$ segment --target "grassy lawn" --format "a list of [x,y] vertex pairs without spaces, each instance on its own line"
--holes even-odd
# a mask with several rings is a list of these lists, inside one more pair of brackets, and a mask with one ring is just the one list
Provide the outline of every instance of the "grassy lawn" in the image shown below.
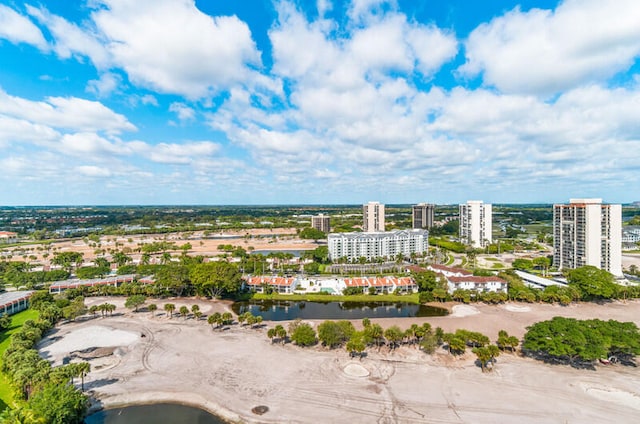
[[299,301],[322,302],[403,302],[419,304],[419,296],[417,293],[404,295],[396,295],[392,294],[382,295],[368,295],[364,294],[360,295],[330,295],[308,294],[269,294],[255,293],[252,298],[254,300],[282,300]]
[[[10,328],[4,332],[0,334],[0,361],[1,363],[1,358],[5,351],[9,346],[11,334],[15,333],[27,320],[31,319],[35,320],[38,316],[38,312],[34,310],[26,310],[12,316],[12,323]],[[13,395],[9,380],[7,378],[4,374],[0,373],[0,414],[9,404],[9,406],[13,404]]]

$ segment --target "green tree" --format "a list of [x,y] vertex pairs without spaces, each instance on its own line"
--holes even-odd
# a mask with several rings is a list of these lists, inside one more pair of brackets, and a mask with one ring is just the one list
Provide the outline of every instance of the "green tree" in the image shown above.
[[493,363],[496,357],[499,356],[499,350],[497,346],[493,345],[488,345],[490,346],[485,346],[473,348],[472,351],[476,355],[481,366],[482,372],[486,372],[488,363]]
[[308,227],[300,231],[299,236],[302,239],[308,239],[317,240],[324,239],[327,237],[325,233],[321,231],[314,228]]
[[233,315],[229,312],[223,312],[221,316],[223,326],[224,325],[231,325],[233,322]]
[[173,312],[174,312],[176,308],[175,304],[169,303],[168,303],[164,305],[164,310],[169,313],[170,320],[172,318]]
[[189,274],[189,268],[185,266],[176,264],[171,264],[162,266],[158,269],[155,275],[156,283],[157,286],[168,290],[176,296],[181,297],[189,288],[190,283]]
[[578,289],[582,294],[583,299],[591,299],[595,298],[608,299],[612,298],[617,292],[617,286],[614,282],[614,276],[605,270],[598,269],[594,266],[584,266],[568,271],[567,276],[568,284]]
[[534,265],[532,261],[533,260],[522,258],[518,258],[513,261],[512,266],[514,268],[520,270],[530,270],[532,269]]
[[242,281],[241,274],[236,265],[225,262],[210,262],[195,265],[191,269],[189,273],[190,278],[198,293],[202,295],[206,295],[215,298],[223,295],[236,293],[240,290]]
[[287,332],[285,328],[281,325],[276,325],[275,329],[276,335],[284,346],[287,336]]
[[183,306],[180,307],[179,310],[180,315],[185,319],[186,319],[189,313],[189,309],[188,307],[183,305]]
[[147,307],[153,318],[155,312],[158,308],[158,306],[157,305],[152,303],[147,306]]
[[349,339],[346,344],[346,350],[353,356],[358,355],[360,359],[362,359],[362,355],[366,348],[366,338],[363,332],[354,331]]
[[86,396],[76,390],[73,386],[66,384],[46,384],[43,389],[35,393],[28,401],[28,408],[32,410],[37,416],[43,417],[45,422],[49,424],[81,424],[87,411],[88,403]]
[[213,325],[216,324],[216,326],[219,326],[221,322],[221,315],[219,312],[215,312],[214,314],[208,316],[207,321],[212,327],[212,329],[214,328]]
[[299,323],[291,334],[291,340],[300,346],[310,346],[316,344],[317,340],[315,331],[309,324],[305,323]]
[[129,309],[134,309],[134,313],[138,311],[138,307],[142,305],[146,302],[146,296],[142,295],[132,295],[127,298],[125,302],[125,307]]
[[437,279],[437,275],[432,271],[426,271],[416,272],[412,272],[411,275],[415,282],[420,292],[430,292],[439,287]]
[[113,262],[117,264],[119,268],[120,267],[121,267],[128,263],[132,261],[132,258],[126,254],[122,252],[119,251],[112,254],[112,256]]
[[272,344],[276,336],[276,332],[275,328],[271,328],[267,330],[267,335],[271,341]]
[[83,261],[83,254],[79,252],[67,251],[69,252],[55,252],[53,257],[51,261],[52,264],[58,265],[69,271],[75,267],[77,268]]
[[355,330],[352,324],[348,321],[334,322],[336,321],[325,321],[318,326],[318,338],[326,347],[332,348],[341,345],[348,340]]
[[404,332],[397,326],[391,326],[384,331],[384,337],[388,340],[390,349],[394,349],[398,347],[399,343],[404,337]]

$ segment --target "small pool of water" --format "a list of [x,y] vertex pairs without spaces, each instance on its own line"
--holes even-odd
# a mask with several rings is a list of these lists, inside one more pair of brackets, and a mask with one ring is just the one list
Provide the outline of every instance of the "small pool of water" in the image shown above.
[[332,302],[274,301],[267,300],[257,301],[251,301],[235,302],[232,306],[233,311],[238,315],[248,311],[255,316],[260,315],[265,320],[275,321],[301,319],[339,319],[352,320],[366,318],[420,317],[443,316],[448,314],[446,309],[403,302]]
[[213,415],[206,411],[193,407],[178,404],[164,403],[159,404],[143,405],[134,405],[118,408],[103,410],[91,415],[85,419],[85,424],[156,424],[160,423],[203,424],[225,424],[225,421]]

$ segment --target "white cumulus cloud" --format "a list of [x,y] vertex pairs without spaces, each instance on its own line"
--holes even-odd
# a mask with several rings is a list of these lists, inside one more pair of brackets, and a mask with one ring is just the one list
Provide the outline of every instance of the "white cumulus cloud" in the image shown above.
[[7,6],[0,4],[0,37],[8,40],[14,43],[25,43],[34,45],[43,51],[48,50],[48,45],[41,31],[29,18],[18,13],[14,10]]
[[640,54],[640,9],[637,0],[604,1],[600,0],[565,0],[554,10],[533,9],[524,13],[517,8],[474,29],[465,44],[467,61],[459,70],[462,75],[473,76],[481,73],[485,83],[506,92],[530,93],[548,95],[570,89],[586,83],[603,81],[621,71],[625,71]]

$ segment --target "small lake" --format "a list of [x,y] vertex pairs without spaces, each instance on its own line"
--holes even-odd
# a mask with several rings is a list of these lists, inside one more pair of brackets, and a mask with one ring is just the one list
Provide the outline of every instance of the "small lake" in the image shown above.
[[366,318],[422,317],[444,316],[448,314],[447,309],[401,302],[319,302],[297,301],[277,301],[265,300],[255,301],[235,302],[232,306],[233,311],[238,315],[248,311],[255,316],[260,315],[265,320],[273,321],[292,320],[297,318],[308,319],[356,320]]
[[302,253],[305,250],[255,250],[249,253],[254,254],[261,254],[265,256],[266,256],[272,253],[289,253],[293,255],[295,257],[300,257]]
[[134,405],[100,411],[91,415],[85,419],[85,424],[146,424],[169,423],[200,424],[225,424],[225,421],[203,410],[185,405],[165,403],[160,404],[142,405]]

